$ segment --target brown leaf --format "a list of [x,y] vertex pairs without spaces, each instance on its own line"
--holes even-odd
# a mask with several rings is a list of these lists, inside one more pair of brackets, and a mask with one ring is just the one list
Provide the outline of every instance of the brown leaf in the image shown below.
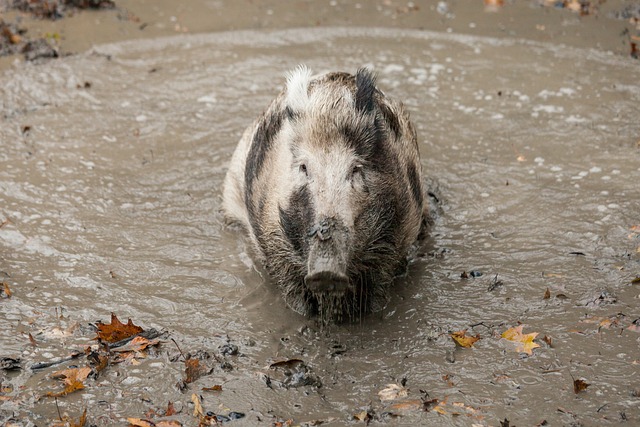
[[590,384],[580,379],[578,379],[573,381],[574,393],[577,394],[587,389],[590,385]]
[[175,420],[166,420],[164,421],[158,421],[160,422],[156,423],[156,427],[182,427],[182,425],[179,421]]
[[210,373],[212,370],[203,364],[201,365],[199,359],[192,358],[185,360],[185,369],[186,377],[185,382],[188,384],[196,381],[201,377]]
[[84,389],[84,385],[83,382],[91,372],[93,370],[88,367],[76,368],[67,369],[55,372],[51,375],[52,378],[63,379],[66,388],[59,392],[47,392],[45,396],[54,397],[59,397],[64,396],[78,390]]
[[550,299],[551,295],[549,288],[547,288],[544,294],[543,299]]
[[33,347],[36,347],[37,345],[37,343],[35,339],[32,335],[31,333],[28,334],[29,340],[30,342]]
[[8,283],[4,282],[2,282],[3,289],[4,295],[5,293],[6,298],[11,298],[12,294],[12,292],[9,287]]
[[176,412],[174,405],[170,400],[168,403],[167,409],[165,413],[165,416],[170,416],[175,415],[177,414],[177,410]]
[[112,312],[111,317],[111,324],[104,324],[101,322],[97,322],[98,332],[97,339],[111,343],[117,342],[143,332],[143,328],[140,327],[133,324],[131,319],[128,319],[128,323],[124,324],[120,322],[116,315]]
[[475,337],[466,335],[467,329],[455,332],[450,335],[456,344],[462,347],[468,348],[472,347],[474,343],[481,339],[479,333]]
[[222,391],[222,385],[215,385],[211,387],[203,387],[202,390],[205,391]]

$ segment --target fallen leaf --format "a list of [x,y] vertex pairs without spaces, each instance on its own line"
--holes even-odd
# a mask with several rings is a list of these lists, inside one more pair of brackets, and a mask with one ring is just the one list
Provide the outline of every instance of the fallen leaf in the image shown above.
[[466,329],[460,331],[454,332],[450,335],[456,344],[462,347],[467,348],[471,348],[475,342],[481,339],[479,334],[475,336],[466,335]]
[[148,347],[157,345],[161,342],[160,339],[149,340],[146,338],[141,336],[137,336],[128,343],[120,347],[111,349],[112,352],[140,352],[144,351]]
[[551,295],[549,288],[547,288],[543,296],[543,299],[550,299]]
[[506,339],[517,343],[516,351],[520,352],[524,352],[531,356],[533,349],[540,347],[539,345],[533,342],[538,333],[523,334],[522,331],[524,325],[519,325],[519,326],[511,328],[504,332],[501,336]]
[[128,319],[128,323],[124,324],[120,322],[116,315],[112,312],[111,317],[111,324],[104,324],[101,322],[97,322],[98,332],[97,339],[111,343],[117,342],[145,331],[142,328],[133,324],[131,319]]
[[636,319],[626,328],[634,332],[640,332],[640,318]]
[[372,418],[371,414],[367,411],[365,410],[353,415],[353,419],[366,422],[370,421]]
[[215,386],[207,387],[203,387],[202,390],[205,391],[222,391],[222,385],[213,385]]
[[70,427],[84,427],[86,423],[87,413],[87,411],[86,406],[83,411],[83,413],[77,423],[73,422],[70,422]]
[[156,427],[182,427],[182,425],[179,421],[175,420],[167,420],[163,421],[160,421],[155,424]]
[[195,358],[191,358],[184,361],[186,367],[185,369],[186,377],[185,382],[188,384],[196,381],[201,377],[210,373],[212,370],[203,364],[200,364],[200,360]]
[[168,403],[167,409],[165,413],[165,416],[170,416],[175,415],[177,414],[177,410],[176,412],[174,405],[170,400]]
[[7,282],[2,282],[3,290],[3,292],[6,297],[6,298],[10,298],[12,295],[12,293]]
[[145,420],[137,418],[127,418],[130,427],[156,427],[156,424],[148,420]]
[[383,389],[378,392],[379,397],[381,401],[391,400],[395,400],[401,397],[406,397],[408,393],[406,388],[400,385],[396,384],[387,384],[386,388]]
[[194,404],[194,417],[203,417],[205,416],[203,408],[201,404],[200,399],[197,394],[193,393],[191,397],[191,399]]
[[424,402],[420,399],[412,399],[414,400],[409,400],[392,404],[390,407],[391,410],[401,411],[406,412],[424,410]]
[[45,396],[54,397],[59,397],[67,395],[78,390],[84,389],[84,384],[83,382],[88,376],[91,373],[92,369],[88,367],[81,368],[75,368],[67,369],[55,372],[51,375],[52,378],[63,379],[66,388],[59,392],[47,392]]
[[590,384],[580,379],[578,379],[573,381],[574,393],[577,394],[587,389],[590,385]]

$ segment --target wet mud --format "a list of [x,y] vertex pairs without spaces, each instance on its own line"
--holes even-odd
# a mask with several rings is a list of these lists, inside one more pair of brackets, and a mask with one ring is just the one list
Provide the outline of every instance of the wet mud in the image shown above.
[[[640,72],[637,61],[601,52],[534,42],[387,29],[345,29],[335,28],[195,35],[97,46],[89,52],[42,65],[24,64],[20,73],[4,73],[0,90],[0,243],[2,280],[12,292],[0,299],[0,346],[3,359],[0,419],[28,425],[43,425],[66,413],[78,418],[86,406],[90,425],[114,425],[177,405],[172,418],[187,426],[195,423],[193,393],[203,396],[200,405],[233,425],[326,422],[330,425],[366,422],[413,425],[545,425],[618,425],[621,421],[640,422],[638,334],[640,255],[640,122]],[[289,310],[271,286],[241,231],[226,226],[219,210],[226,166],[243,129],[265,108],[282,85],[284,72],[302,62],[318,72],[373,67],[383,90],[405,102],[418,129],[424,172],[440,183],[441,211],[425,249],[395,285],[393,298],[383,312],[326,328]],[[49,369],[32,370],[33,364],[59,359],[95,343],[95,322],[108,320],[112,312],[145,328],[163,331],[162,343],[136,362],[115,364],[85,381],[85,388],[56,400],[43,395],[58,386]],[[520,325],[525,333],[538,333],[530,355],[500,336],[508,329]],[[185,357],[207,365],[198,378],[185,384]],[[470,349],[457,345],[449,334],[462,330],[480,338]],[[57,365],[55,369],[85,364],[83,357]],[[577,390],[576,379],[590,385]]]

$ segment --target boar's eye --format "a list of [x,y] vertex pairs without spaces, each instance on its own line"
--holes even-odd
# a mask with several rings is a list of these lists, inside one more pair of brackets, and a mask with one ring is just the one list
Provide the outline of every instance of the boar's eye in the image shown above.
[[349,179],[353,188],[356,189],[363,187],[364,183],[364,168],[362,164],[358,164],[354,166],[353,165]]
[[352,179],[358,176],[358,175],[363,176],[364,176],[364,173],[363,166],[359,164],[352,167],[351,177]]
[[300,164],[299,169],[300,173],[302,173],[306,176],[308,176],[307,168],[306,164],[302,163],[304,164]]

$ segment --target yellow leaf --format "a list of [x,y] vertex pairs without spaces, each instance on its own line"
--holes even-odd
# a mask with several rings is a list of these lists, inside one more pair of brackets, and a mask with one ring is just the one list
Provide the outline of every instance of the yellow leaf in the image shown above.
[[455,342],[461,347],[468,348],[472,347],[474,343],[481,339],[478,333],[475,337],[466,334],[467,329],[455,332],[450,335]]
[[511,328],[504,332],[501,336],[506,339],[517,343],[516,351],[520,352],[524,352],[531,356],[533,349],[541,347],[533,341],[539,333],[522,334],[523,325],[516,326],[518,327]]

